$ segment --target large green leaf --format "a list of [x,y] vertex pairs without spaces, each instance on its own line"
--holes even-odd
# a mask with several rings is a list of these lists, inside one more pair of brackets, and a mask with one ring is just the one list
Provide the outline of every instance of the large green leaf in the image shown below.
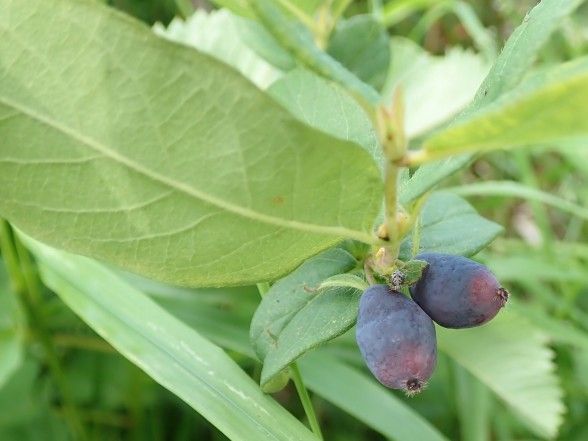
[[530,325],[523,317],[507,310],[503,311],[490,323],[481,327],[458,331],[441,328],[437,328],[439,348],[446,353],[499,396],[505,403],[511,407],[532,432],[545,438],[551,438],[555,436],[562,419],[564,408],[561,391],[554,371],[553,352],[546,346],[547,336],[538,329]]
[[432,425],[388,390],[365,373],[349,366],[336,358],[323,353],[312,353],[300,360],[300,368],[307,386],[319,395],[365,423],[385,436],[397,441],[443,441],[447,439]]
[[60,296],[63,301],[91,327],[115,348],[154,379],[194,408],[232,440],[315,440],[314,436],[297,420],[268,396],[262,393],[259,388],[235,362],[220,349],[164,310],[154,302],[105,267],[87,258],[76,256],[44,246],[37,242],[27,241],[40,263],[43,281]]
[[363,81],[380,90],[385,82],[390,61],[390,53],[389,38],[385,29],[375,18],[371,13],[363,15],[356,15],[347,20],[339,22],[329,41],[327,52]]
[[[435,192],[427,201],[421,214],[419,247],[418,252],[439,252],[460,255],[470,256],[475,254],[486,246],[502,232],[501,226],[480,216],[472,206],[459,196],[448,192]],[[401,256],[406,259],[410,257],[412,246],[412,234],[401,244]]]
[[585,116],[588,111],[588,58],[582,58],[553,69],[543,71],[529,78],[519,86],[477,112],[431,137],[424,143],[421,157],[428,160],[452,155],[497,149],[519,147],[537,144],[555,144],[588,136],[588,120]]
[[11,291],[5,266],[0,258],[0,389],[3,385],[20,366],[23,360],[23,345],[21,324],[19,323],[20,313],[16,303],[15,294]]
[[342,334],[354,324],[357,314],[357,303],[360,292],[352,288],[344,287],[331,287],[318,290],[320,283],[331,276],[348,271],[356,265],[355,259],[347,252],[338,247],[324,252],[307,261],[291,274],[274,284],[264,297],[251,322],[250,337],[256,352],[264,364],[262,373],[261,384],[265,384],[303,353],[322,343]]
[[137,22],[94,2],[61,0],[0,0],[0,140],[0,214],[28,233],[52,245],[100,258],[153,278],[191,285],[242,284],[277,278],[308,257],[346,237],[372,242],[372,223],[380,205],[382,185],[377,168],[369,155],[355,144],[336,139],[305,126],[229,67],[192,49],[165,41]]
[[373,125],[365,111],[356,102],[342,87],[319,76],[309,71],[300,68],[289,72],[272,84],[268,91],[273,97],[303,122],[336,137],[357,143],[366,149],[382,168],[384,162],[382,150],[378,143]]

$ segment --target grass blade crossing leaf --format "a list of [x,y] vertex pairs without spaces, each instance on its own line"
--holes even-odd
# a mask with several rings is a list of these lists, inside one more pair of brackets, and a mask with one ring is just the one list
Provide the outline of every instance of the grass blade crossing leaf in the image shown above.
[[115,348],[158,382],[189,404],[232,440],[312,440],[316,439],[303,425],[268,396],[262,393],[258,387],[234,361],[219,348],[169,314],[146,296],[132,287],[105,267],[89,259],[52,249],[39,243],[28,240],[28,244],[40,262],[44,282],[91,327]]
[[329,136],[304,125],[228,66],[192,49],[162,40],[141,24],[95,2],[60,0],[0,0],[0,140],[0,214],[28,233],[52,245],[96,257],[150,277],[181,284],[208,286],[245,284],[277,278],[297,266],[300,262],[346,237],[372,243],[372,224],[380,205],[382,188],[378,169],[368,154],[356,145]]
[[579,205],[538,189],[513,181],[488,181],[484,182],[469,183],[467,186],[453,187],[447,190],[462,196],[504,196],[521,198],[525,200],[540,202],[569,213],[583,219],[588,220],[588,209]]

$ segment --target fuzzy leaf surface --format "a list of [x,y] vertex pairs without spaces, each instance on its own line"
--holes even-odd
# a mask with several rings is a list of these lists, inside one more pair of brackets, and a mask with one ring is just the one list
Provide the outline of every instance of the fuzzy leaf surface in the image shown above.
[[378,168],[368,154],[355,144],[328,136],[303,124],[231,68],[195,50],[163,40],[141,24],[98,3],[75,0],[0,0],[0,140],[0,214],[30,235],[51,245],[108,261],[151,278],[192,286],[240,285],[278,278],[311,256],[346,237],[372,242],[372,224],[380,205],[382,189]]

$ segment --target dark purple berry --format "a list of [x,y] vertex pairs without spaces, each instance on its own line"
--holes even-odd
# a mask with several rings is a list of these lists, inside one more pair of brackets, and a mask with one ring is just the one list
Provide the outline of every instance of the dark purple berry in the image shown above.
[[366,364],[375,377],[384,385],[390,388],[405,390],[409,395],[420,392],[432,374],[436,364],[436,336],[433,322],[416,303],[385,285],[374,285],[366,290],[360,300],[356,334],[357,342]]
[[477,326],[485,323],[492,319],[505,304],[508,298],[508,293],[500,284],[487,267],[465,257],[438,253],[424,253],[415,258],[426,261],[429,265],[423,273],[422,277],[410,290],[412,297],[420,306],[437,324],[448,328],[464,328]]

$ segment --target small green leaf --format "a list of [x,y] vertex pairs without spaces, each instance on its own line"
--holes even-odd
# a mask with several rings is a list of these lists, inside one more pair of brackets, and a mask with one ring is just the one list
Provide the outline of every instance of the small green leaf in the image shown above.
[[230,67],[198,51],[158,38],[149,28],[97,2],[58,0],[0,0],[0,140],[0,215],[28,233],[49,244],[104,260],[149,277],[182,285],[205,286],[241,285],[276,279],[299,265],[303,260],[347,238],[373,243],[372,224],[381,204],[382,184],[376,164],[361,147],[319,132],[302,123]]
[[22,324],[20,323],[21,315],[16,302],[15,294],[11,290],[4,262],[0,258],[0,389],[9,380],[11,376],[22,364],[24,355],[22,329]]
[[329,288],[341,287],[352,288],[356,289],[363,292],[370,286],[366,281],[366,280],[356,275],[347,273],[345,274],[338,274],[328,278],[319,285],[319,290]]
[[347,20],[339,22],[329,41],[327,52],[363,81],[371,85],[378,90],[382,88],[385,82],[390,61],[390,54],[389,37],[384,27],[375,18],[371,13],[362,15],[356,15]]
[[302,358],[299,364],[306,385],[314,392],[388,438],[397,441],[447,441],[445,437],[431,424],[410,406],[406,404],[383,386],[377,383],[370,375],[351,367],[334,357],[318,351]]
[[366,113],[348,93],[340,86],[302,68],[298,68],[288,73],[271,85],[267,92],[272,96],[302,122],[327,133],[332,136],[357,143],[369,152],[378,165],[383,168],[383,153],[378,143],[372,123]]
[[402,274],[402,281],[399,285],[399,287],[409,287],[413,285],[421,279],[423,272],[429,264],[425,261],[421,260],[410,260],[399,270]]
[[475,328],[455,331],[438,327],[437,332],[439,348],[487,386],[511,407],[531,431],[544,438],[554,438],[562,419],[564,408],[561,389],[554,371],[553,354],[547,345],[547,336],[527,322],[524,317],[509,311],[507,306],[490,324]]
[[[486,246],[502,232],[502,227],[478,215],[474,208],[463,199],[456,195],[448,192],[435,192],[428,200],[423,208],[421,215],[420,230],[419,252],[437,252],[468,256],[474,255]],[[410,258],[412,247],[412,234],[401,245],[401,256],[405,259]]]
[[354,325],[358,314],[358,304],[362,291],[355,288],[346,288],[337,287],[322,289],[315,294],[312,299],[293,316],[279,334],[275,346],[266,355],[261,377],[261,385],[266,383],[299,357],[314,348],[332,339],[341,335]]
[[319,290],[320,283],[329,277],[351,270],[356,265],[356,261],[348,252],[338,248],[334,248],[308,260],[292,273],[274,284],[264,297],[251,322],[250,337],[256,352],[264,364],[261,381],[262,386],[305,352],[322,343],[340,335],[352,326],[357,316],[357,299],[361,292],[352,288],[328,288]]
[[142,369],[155,380],[187,403],[214,425],[230,439],[246,441],[253,440],[317,440],[314,436],[296,419],[272,399],[263,393],[251,379],[227,354],[193,330],[166,312],[154,302],[105,267],[92,260],[53,249],[31,240],[25,240],[41,264],[41,274],[44,282],[59,295],[62,300],[92,328],[122,354]]

